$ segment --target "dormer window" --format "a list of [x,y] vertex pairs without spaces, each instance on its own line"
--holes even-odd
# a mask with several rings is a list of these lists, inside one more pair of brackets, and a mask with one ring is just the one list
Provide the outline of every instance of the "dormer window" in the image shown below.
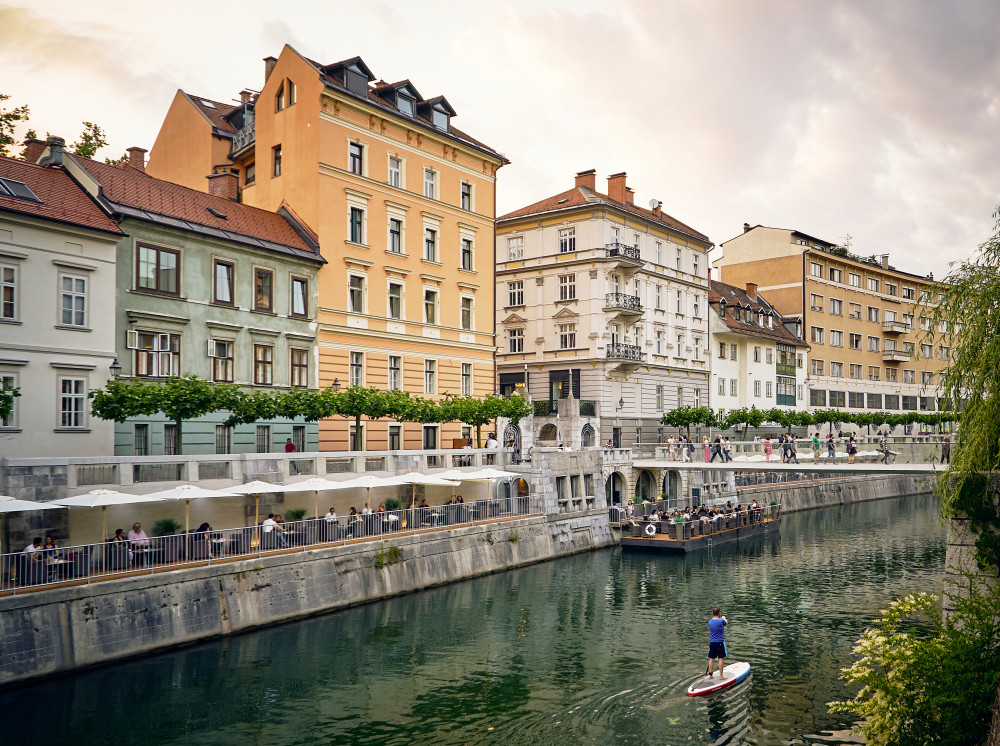
[[432,110],[432,122],[435,127],[446,132],[449,126],[449,114],[443,108],[435,106]]
[[348,90],[360,96],[367,96],[368,83],[369,79],[367,75],[355,64],[350,64],[345,69],[345,82]]
[[409,116],[413,116],[414,114],[415,99],[401,92],[397,96],[397,106],[400,112]]

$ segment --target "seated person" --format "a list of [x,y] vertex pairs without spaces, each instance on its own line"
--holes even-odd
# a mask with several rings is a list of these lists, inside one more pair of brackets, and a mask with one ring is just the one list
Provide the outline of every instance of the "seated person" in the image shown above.
[[132,529],[128,532],[127,537],[133,546],[142,547],[149,546],[149,540],[146,534],[142,529],[140,522],[135,522],[132,527]]
[[283,548],[288,548],[288,543],[284,537],[285,531],[279,524],[275,514],[268,514],[268,516],[262,524],[262,529],[265,540],[265,543],[272,543]]
[[41,550],[46,561],[49,562],[57,558],[58,555],[57,550],[58,548],[54,538],[51,534],[46,534],[44,538],[44,542]]
[[127,543],[127,538],[122,528],[116,529],[114,536],[108,541],[114,543]]

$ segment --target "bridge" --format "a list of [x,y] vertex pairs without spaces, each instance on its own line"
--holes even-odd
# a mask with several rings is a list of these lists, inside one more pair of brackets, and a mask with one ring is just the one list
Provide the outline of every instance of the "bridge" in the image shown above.
[[947,465],[932,462],[914,463],[896,463],[886,464],[870,461],[849,463],[824,464],[822,459],[815,464],[808,455],[806,460],[802,460],[798,463],[790,463],[759,461],[737,461],[725,462],[717,461],[713,463],[671,461],[667,459],[633,459],[632,464],[635,468],[655,470],[666,469],[682,472],[693,472],[698,473],[711,471],[752,472],[778,473],[783,472],[817,474],[840,476],[895,474],[915,475],[940,474],[947,470]]

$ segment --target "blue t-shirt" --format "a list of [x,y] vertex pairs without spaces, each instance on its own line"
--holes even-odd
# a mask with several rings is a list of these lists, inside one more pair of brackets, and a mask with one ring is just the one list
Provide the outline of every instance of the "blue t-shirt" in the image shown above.
[[724,642],[724,629],[727,623],[723,618],[711,618],[708,623],[710,636],[710,642]]

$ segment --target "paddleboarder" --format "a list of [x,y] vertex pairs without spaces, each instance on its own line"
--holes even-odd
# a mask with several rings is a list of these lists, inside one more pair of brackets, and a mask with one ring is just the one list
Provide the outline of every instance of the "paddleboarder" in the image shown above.
[[714,607],[713,616],[708,622],[709,633],[708,678],[712,678],[713,674],[712,669],[713,661],[717,660],[720,680],[724,679],[724,661],[727,656],[725,641],[725,628],[727,624],[726,617],[721,615],[719,607]]

